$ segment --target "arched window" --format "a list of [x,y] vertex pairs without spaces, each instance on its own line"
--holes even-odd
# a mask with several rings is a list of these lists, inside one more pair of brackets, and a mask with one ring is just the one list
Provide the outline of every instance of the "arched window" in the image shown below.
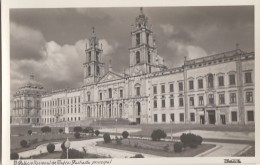
[[113,89],[109,88],[109,98],[112,98],[112,90]]
[[88,74],[90,77],[91,73],[91,68],[92,67],[88,66]]
[[100,69],[98,65],[96,69],[97,71],[97,75],[100,75]]
[[136,64],[139,64],[140,62],[140,52],[138,50],[136,53]]
[[99,52],[96,52],[96,61],[99,61]]
[[89,63],[91,60],[91,52],[89,52]]
[[151,61],[151,58],[150,51],[148,51],[148,63],[152,62]]
[[213,88],[213,84],[214,86],[213,81],[213,74],[208,74],[208,88]]
[[136,103],[137,107],[137,116],[140,116],[141,112],[141,106],[140,102],[138,102]]
[[123,109],[122,104],[121,102],[119,105],[119,117],[122,118],[122,113]]

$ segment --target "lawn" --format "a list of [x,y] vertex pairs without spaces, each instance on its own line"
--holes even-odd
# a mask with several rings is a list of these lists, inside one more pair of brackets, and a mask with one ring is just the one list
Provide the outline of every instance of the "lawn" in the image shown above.
[[110,143],[106,144],[103,142],[97,142],[97,146],[116,149],[129,151],[141,153],[148,154],[165,157],[193,157],[216,146],[217,145],[211,144],[203,144],[194,149],[187,147],[180,153],[175,153],[173,149],[173,142],[157,141],[146,140],[136,139],[123,139],[121,145],[117,144],[114,140]]
[[255,157],[255,145],[253,145],[252,148],[251,148],[247,151],[241,155],[239,156],[244,157]]

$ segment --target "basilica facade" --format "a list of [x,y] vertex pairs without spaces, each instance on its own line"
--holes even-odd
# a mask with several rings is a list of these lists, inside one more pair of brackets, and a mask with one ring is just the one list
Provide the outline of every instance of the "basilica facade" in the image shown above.
[[[29,124],[47,124],[61,122],[71,122],[91,119],[118,118],[123,118],[135,123],[180,123],[221,124],[253,124],[255,111],[254,96],[255,81],[254,78],[255,72],[254,68],[255,58],[254,52],[249,53],[240,50],[238,46],[233,50],[201,58],[193,59],[189,60],[184,57],[184,61],[181,67],[168,68],[164,63],[164,59],[158,54],[153,36],[153,32],[146,16],[141,9],[140,14],[136,17],[134,27],[131,32],[131,45],[129,51],[129,68],[123,73],[117,73],[112,69],[111,62],[106,73],[102,47],[94,31],[86,47],[83,69],[84,73],[83,86],[75,89],[65,89],[51,92],[47,94],[41,92],[41,106],[37,120],[29,120],[30,116],[25,115],[23,120],[18,120],[17,108],[12,108],[12,123],[22,122]],[[15,96],[15,100],[14,105],[20,99]]]

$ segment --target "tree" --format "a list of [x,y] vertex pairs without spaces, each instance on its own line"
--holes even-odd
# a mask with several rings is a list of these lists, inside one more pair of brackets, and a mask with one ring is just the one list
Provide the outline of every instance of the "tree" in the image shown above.
[[183,147],[183,143],[181,142],[177,142],[175,143],[174,144],[174,151],[177,152],[177,153],[182,152]]
[[28,133],[30,136],[32,134],[32,130],[28,130],[27,134]]
[[164,130],[158,129],[156,130],[154,130],[151,135],[152,140],[155,141],[160,141],[161,138],[166,138],[166,132],[165,134]]
[[100,131],[99,130],[95,130],[95,134],[97,137],[100,133]]
[[103,135],[104,141],[106,143],[110,143],[111,141],[110,134],[106,133]]
[[49,126],[45,126],[41,128],[42,133],[47,133],[51,132],[51,128]]
[[15,152],[14,152],[10,154],[10,158],[11,160],[15,160],[19,159],[19,154]]
[[74,135],[76,139],[79,139],[80,137],[80,133],[78,132],[77,131]]
[[28,142],[25,140],[21,140],[20,143],[20,145],[24,148],[28,147]]

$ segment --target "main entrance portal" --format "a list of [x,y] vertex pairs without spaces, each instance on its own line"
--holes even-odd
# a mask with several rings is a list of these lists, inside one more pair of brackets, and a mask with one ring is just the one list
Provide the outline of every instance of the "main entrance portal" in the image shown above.
[[209,124],[215,124],[216,120],[215,115],[215,111],[214,110],[210,110],[209,112],[208,110],[208,114]]

